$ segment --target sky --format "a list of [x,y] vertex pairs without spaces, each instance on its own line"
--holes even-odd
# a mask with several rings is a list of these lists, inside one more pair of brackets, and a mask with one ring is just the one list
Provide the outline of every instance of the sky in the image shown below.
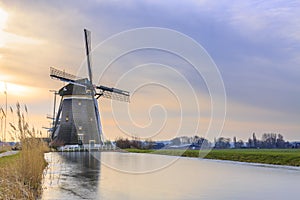
[[[5,87],[7,88],[8,106],[14,106],[18,102],[27,106],[29,111],[28,120],[32,125],[46,133],[42,127],[49,127],[50,121],[45,116],[52,113],[53,105],[53,94],[48,90],[57,90],[65,84],[49,77],[49,68],[53,66],[57,68],[82,77],[87,76],[85,70],[85,53],[83,37],[83,29],[88,28],[92,33],[94,79],[98,84],[121,88],[131,92],[131,104],[115,102],[105,99],[99,100],[102,125],[105,137],[112,140],[118,137],[130,137],[134,136],[149,139],[163,140],[182,135],[192,136],[196,134],[210,138],[221,136],[246,140],[255,132],[258,137],[265,133],[279,133],[289,140],[300,140],[300,14],[300,1],[284,0],[263,1],[257,0],[244,0],[238,1],[224,0],[158,1],[154,0],[108,1],[97,0],[93,1],[32,1],[27,1],[0,1],[0,107],[5,108]],[[128,53],[113,61],[104,73],[103,60],[120,49],[119,45],[130,45],[141,38],[109,42],[103,52],[101,45],[110,38],[125,31],[140,29],[145,27],[156,27],[176,31],[202,46],[215,65],[224,85],[226,99],[214,98],[217,103],[226,107],[226,115],[221,132],[214,130],[210,123],[213,116],[219,125],[223,125],[222,115],[213,115],[223,108],[214,107],[208,83],[205,78],[196,72],[191,65],[178,56],[171,53],[154,49],[145,49]],[[185,43],[174,40],[174,46],[185,47]],[[186,50],[187,55],[197,55],[191,50]],[[8,114],[8,121],[16,120]],[[146,33],[143,39],[152,38]],[[211,133],[210,128],[216,133]]]

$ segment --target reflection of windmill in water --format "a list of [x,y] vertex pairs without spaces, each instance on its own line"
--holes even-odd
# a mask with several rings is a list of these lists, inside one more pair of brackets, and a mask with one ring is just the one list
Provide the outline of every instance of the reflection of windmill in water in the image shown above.
[[91,47],[90,32],[84,29],[87,63],[89,78],[80,78],[75,76],[53,68],[50,69],[50,77],[69,83],[60,89],[58,93],[61,97],[60,105],[53,125],[51,137],[53,146],[57,146],[79,144],[102,144],[104,142],[97,99],[102,96],[106,98],[129,102],[129,92],[117,89],[99,85],[99,86],[94,85],[92,81],[91,56],[90,57]]

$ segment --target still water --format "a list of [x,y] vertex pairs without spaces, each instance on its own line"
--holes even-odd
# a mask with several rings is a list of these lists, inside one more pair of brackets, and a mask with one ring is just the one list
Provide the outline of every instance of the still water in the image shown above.
[[169,156],[142,154],[122,153],[108,152],[96,153],[78,152],[65,152],[61,153],[54,152],[45,154],[46,159],[49,163],[49,167],[45,172],[42,200],[63,199],[134,199],[202,199],[206,200],[227,199],[265,199],[299,199],[300,195],[300,168],[294,167],[279,167],[268,165],[247,164],[243,163],[209,160],[190,158],[181,158]]

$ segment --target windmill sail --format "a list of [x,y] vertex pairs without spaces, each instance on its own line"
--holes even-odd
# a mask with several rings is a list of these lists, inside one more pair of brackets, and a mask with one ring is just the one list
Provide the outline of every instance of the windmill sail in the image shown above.
[[90,83],[93,88],[92,89],[91,93],[93,98],[95,114],[97,125],[98,130],[99,138],[102,143],[104,143],[104,142],[101,123],[99,110],[98,103],[96,98],[94,98],[95,90],[95,89],[93,86],[93,82],[92,78],[93,78],[91,66],[92,59],[91,58],[91,32],[86,29],[84,29],[85,42],[86,52],[87,62],[89,78]]
[[64,71],[59,70],[52,67],[50,69],[50,77],[54,78],[67,82],[75,82],[75,80],[80,79],[81,79],[81,78],[71,74],[67,73]]
[[[100,85],[93,88],[96,89],[100,90],[98,91],[96,91],[95,95],[98,95],[98,99],[101,95],[102,96],[105,98],[122,101],[127,102],[129,102],[129,97],[130,95],[128,91],[122,90],[116,88],[112,88]],[[93,87],[90,82],[89,82],[85,79],[82,78],[58,69],[51,67],[50,70],[50,77],[66,82],[81,86],[88,87],[88,86]]]
[[130,101],[129,96],[129,92],[127,91],[114,88],[110,88],[105,86],[97,86],[96,88],[100,90],[99,97],[102,96],[105,98],[116,100],[127,102],[129,102]]
[[92,84],[93,84],[92,77],[91,62],[91,54],[90,56],[91,48],[91,32],[86,29],[84,29],[85,41],[86,51],[87,63],[88,69],[89,79],[91,83]]

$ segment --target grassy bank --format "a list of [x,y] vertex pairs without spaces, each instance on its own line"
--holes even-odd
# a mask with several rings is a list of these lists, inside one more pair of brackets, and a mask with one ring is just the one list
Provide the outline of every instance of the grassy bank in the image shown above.
[[41,193],[42,189],[42,184],[41,183],[43,175],[43,171],[47,164],[46,163],[43,155],[46,147],[41,140],[37,139],[32,139],[24,144],[21,151],[17,154],[0,158],[0,199],[37,199]]
[[167,155],[189,157],[198,157],[201,155],[206,155],[205,158],[210,159],[227,160],[243,162],[257,163],[270,164],[281,165],[296,166],[300,166],[300,149],[231,149],[217,150],[215,149],[209,152],[196,150],[160,150],[156,151],[152,150],[127,149],[126,149],[127,151],[137,153],[149,153]]
[[18,153],[10,156],[1,157],[0,160],[0,168],[6,167],[5,166],[10,164],[11,163],[16,161],[20,156],[20,154]]

